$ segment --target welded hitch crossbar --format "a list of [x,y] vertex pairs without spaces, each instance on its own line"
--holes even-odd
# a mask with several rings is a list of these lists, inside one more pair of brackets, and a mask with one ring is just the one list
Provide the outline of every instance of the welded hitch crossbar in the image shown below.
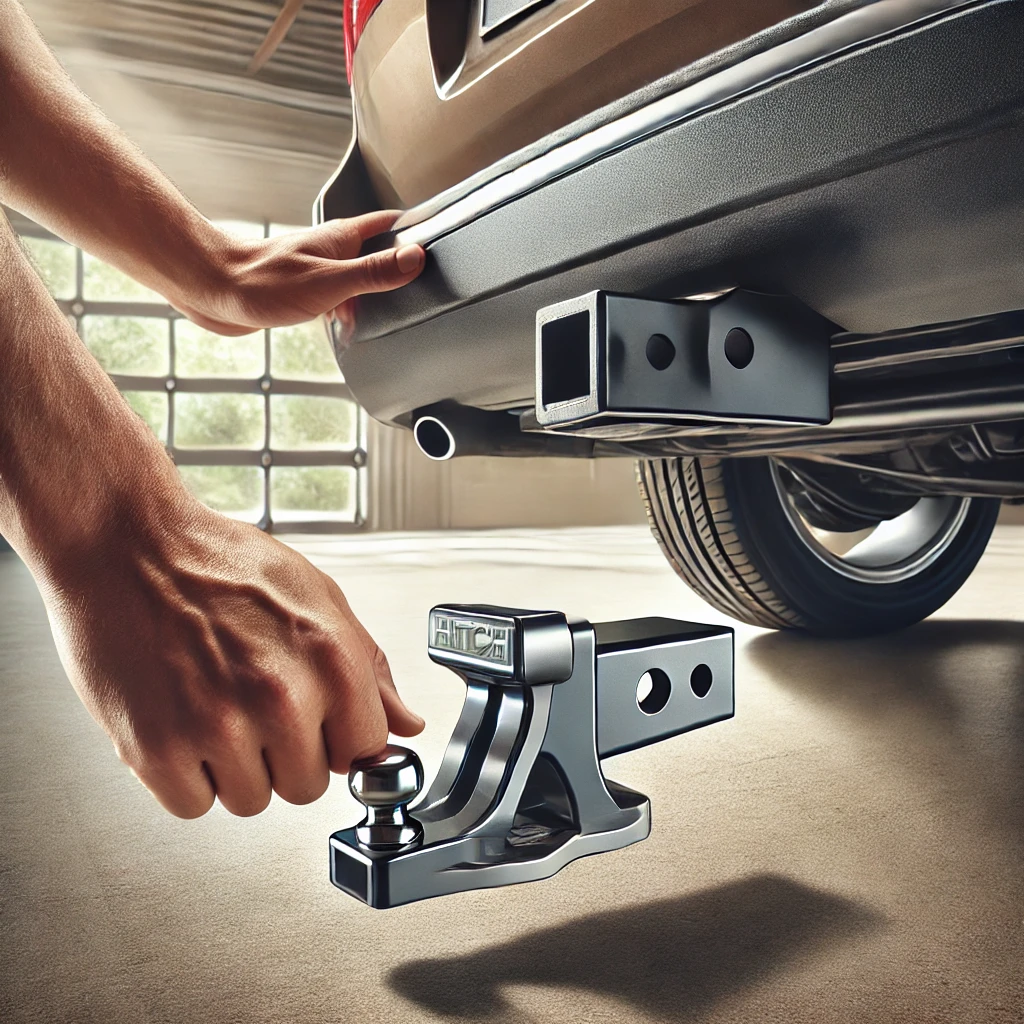
[[349,780],[353,795],[368,808],[361,824],[335,833],[330,840],[331,879],[340,889],[379,909],[442,895],[547,878],[578,857],[619,849],[648,837],[651,828],[649,798],[604,778],[600,760],[733,716],[733,630],[657,617],[591,625],[559,613],[480,606],[436,606],[429,615],[429,657],[455,671],[468,686],[464,707],[437,775],[426,794],[414,804],[424,781],[419,760],[411,750],[393,745],[377,757],[354,764]]

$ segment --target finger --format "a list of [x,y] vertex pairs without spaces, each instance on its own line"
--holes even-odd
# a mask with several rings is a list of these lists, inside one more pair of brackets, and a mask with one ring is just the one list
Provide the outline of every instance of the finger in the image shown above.
[[299,805],[309,804],[320,798],[327,791],[330,775],[327,754],[322,731],[318,723],[300,731],[269,737],[263,751],[264,758],[270,775],[273,790],[287,802]]
[[338,699],[323,721],[322,730],[330,771],[341,774],[347,773],[353,760],[375,754],[386,746],[388,737],[388,725],[379,692],[368,667],[364,665],[362,678],[354,685],[350,682],[344,688],[344,695]]
[[389,230],[399,215],[399,211],[385,210],[362,215],[354,218],[338,218],[326,221],[317,227],[308,230],[304,233],[308,241],[314,243],[314,251],[335,260],[345,260],[357,257],[363,244],[367,239],[383,234]]
[[393,683],[389,686],[381,684],[380,689],[380,694],[390,732],[403,737],[410,737],[415,736],[422,732],[425,727],[425,720],[406,706]]
[[151,763],[131,768],[132,772],[149,791],[165,810],[179,818],[190,819],[198,818],[207,812],[213,804],[215,797],[214,789],[198,758],[183,759],[175,763]]
[[260,748],[255,744],[242,748],[222,749],[209,757],[204,764],[217,797],[226,810],[235,815],[246,817],[260,813],[268,806],[272,793],[271,779]]
[[370,254],[345,262],[342,268],[336,271],[338,291],[331,304],[336,306],[355,295],[393,290],[408,284],[421,272],[425,264],[425,252],[421,246],[410,245],[397,249],[388,249]]
[[355,217],[350,222],[358,232],[361,239],[366,240],[389,230],[401,215],[401,211],[393,210],[383,210],[372,212]]
[[409,708],[402,699],[397,689],[386,656],[364,630],[365,644],[375,675],[381,700],[389,730],[397,735],[408,737],[419,734],[425,726],[425,720]]
[[374,673],[389,729],[393,733],[405,737],[413,736],[419,734],[425,726],[425,720],[406,706],[397,689],[387,657],[358,620],[353,619],[353,625],[367,655]]

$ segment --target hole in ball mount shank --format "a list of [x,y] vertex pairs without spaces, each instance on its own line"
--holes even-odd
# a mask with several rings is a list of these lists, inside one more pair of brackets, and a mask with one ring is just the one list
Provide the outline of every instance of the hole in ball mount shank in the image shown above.
[[638,682],[637,689],[637,703],[640,711],[647,715],[653,715],[659,713],[667,705],[671,692],[671,683],[667,674],[660,669],[654,668],[644,673]]
[[692,671],[690,677],[690,686],[692,691],[698,698],[702,698],[706,697],[713,683],[713,675],[712,671],[708,665],[701,663],[696,666]]

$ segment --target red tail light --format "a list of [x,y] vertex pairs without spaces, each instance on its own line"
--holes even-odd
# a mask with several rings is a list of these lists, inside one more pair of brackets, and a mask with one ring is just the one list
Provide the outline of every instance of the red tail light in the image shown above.
[[374,11],[383,0],[344,0],[343,14],[344,28],[345,51],[348,80],[351,84],[353,69],[353,60],[356,47],[367,22]]

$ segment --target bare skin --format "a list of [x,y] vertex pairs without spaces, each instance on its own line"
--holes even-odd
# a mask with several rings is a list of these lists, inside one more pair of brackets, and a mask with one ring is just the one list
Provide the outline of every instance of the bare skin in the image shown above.
[[[168,811],[183,818],[205,814],[216,798],[233,814],[253,815],[266,807],[273,791],[292,803],[308,803],[324,793],[331,772],[346,772],[352,760],[383,748],[389,734],[416,735],[424,723],[400,701],[385,657],[353,614],[339,587],[297,553],[256,529],[209,511],[188,493],[162,446],[134,414],[51,300],[0,213],[0,529],[32,571],[43,596],[64,667],[81,700],[112,739],[116,752]],[[225,335],[296,323],[330,311],[345,319],[357,294],[401,287],[421,272],[425,256],[417,245],[359,257],[362,240],[386,230],[396,215],[387,211],[270,240],[238,241],[208,223],[71,83],[15,0],[0,0],[0,200],[155,289],[194,322]]]

